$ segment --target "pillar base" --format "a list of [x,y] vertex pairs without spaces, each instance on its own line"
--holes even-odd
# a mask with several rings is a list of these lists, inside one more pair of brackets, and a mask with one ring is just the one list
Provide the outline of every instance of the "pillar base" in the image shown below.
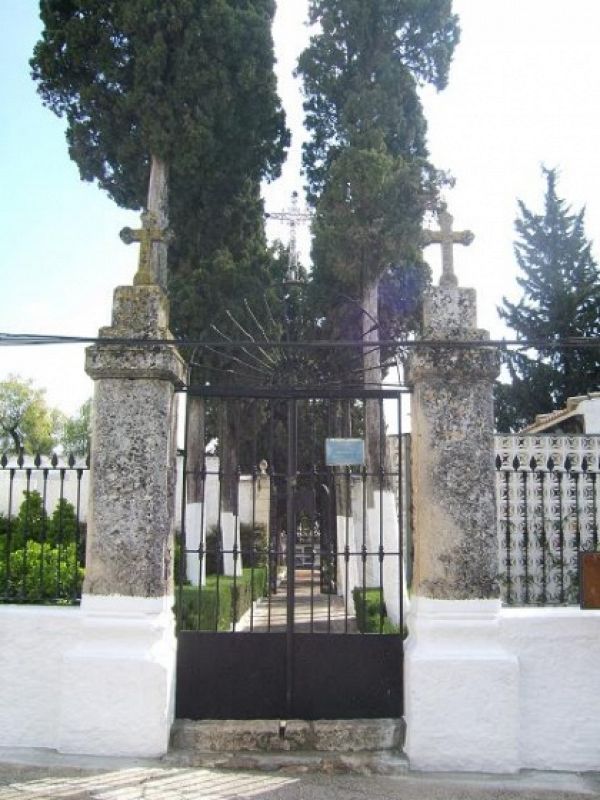
[[171,726],[174,718],[174,700],[176,641],[171,597],[151,599],[135,597],[83,595],[81,609],[83,616],[80,642],[64,654],[61,687],[61,711],[58,749],[60,753],[121,756],[158,757],[167,753]]
[[405,652],[405,702],[407,731],[406,752],[412,769],[432,771],[476,771],[509,773],[519,770],[518,728],[519,718],[519,660],[502,646],[499,620],[500,602],[495,600],[436,600],[417,596],[412,600],[408,621],[410,633]]

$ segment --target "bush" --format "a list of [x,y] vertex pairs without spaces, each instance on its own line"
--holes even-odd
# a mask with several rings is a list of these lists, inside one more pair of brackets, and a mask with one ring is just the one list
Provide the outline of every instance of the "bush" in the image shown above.
[[77,562],[76,544],[72,543],[63,547],[54,548],[38,542],[29,542],[26,546],[11,553],[9,558],[3,558],[0,562],[0,598],[5,602],[32,603],[42,603],[59,600],[72,601],[80,596],[83,579],[83,570]]
[[235,617],[236,622],[250,607],[253,601],[267,594],[267,570],[263,566],[253,570],[249,568],[243,570],[243,575],[236,578],[221,576],[209,575],[204,586],[200,587],[187,585],[180,587],[176,595],[176,612],[179,630],[228,631]]
[[11,550],[21,550],[27,542],[41,542],[45,540],[48,534],[48,516],[43,504],[43,498],[37,490],[23,492],[24,497],[12,526]]
[[[242,523],[240,527],[240,540],[238,544],[242,554],[242,562],[244,567],[264,567],[267,563],[268,546],[266,529],[264,525],[251,525]],[[217,563],[217,543],[222,548],[222,540],[220,531],[217,526],[212,526],[208,531],[206,537],[206,575],[223,575],[223,554],[219,551]]]
[[47,541],[54,546],[63,545],[76,542],[78,535],[78,526],[75,508],[73,504],[63,498],[58,501],[53,513],[49,521]]
[[362,633],[373,633],[396,634],[400,633],[400,629],[389,620],[384,602],[379,588],[357,588],[353,590],[353,595],[358,629]]

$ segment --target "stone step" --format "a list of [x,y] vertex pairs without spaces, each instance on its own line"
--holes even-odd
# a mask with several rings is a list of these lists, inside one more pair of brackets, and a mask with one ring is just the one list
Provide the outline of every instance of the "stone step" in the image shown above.
[[309,771],[396,774],[407,772],[407,762],[401,750],[404,737],[404,720],[379,719],[375,720],[326,720],[312,721],[290,720],[284,725],[275,720],[227,721],[201,721],[177,720],[172,728],[171,749],[165,761],[177,766],[267,770],[271,771],[302,772]]

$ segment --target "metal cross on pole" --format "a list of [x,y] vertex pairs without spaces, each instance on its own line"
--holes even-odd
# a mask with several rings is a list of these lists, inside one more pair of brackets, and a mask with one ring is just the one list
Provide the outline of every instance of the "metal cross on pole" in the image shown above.
[[439,285],[443,287],[458,287],[458,281],[454,272],[453,259],[453,247],[457,244],[468,246],[474,241],[474,234],[469,230],[458,232],[452,229],[454,217],[447,211],[445,204],[438,214],[438,220],[440,227],[440,231],[423,230],[422,242],[424,247],[434,243],[442,246],[442,274]]
[[286,284],[297,284],[301,282],[299,276],[299,257],[297,245],[297,227],[299,224],[309,222],[312,217],[311,213],[300,209],[298,199],[298,192],[294,191],[292,195],[291,207],[286,211],[267,213],[267,218],[288,223],[290,235],[289,238],[289,251],[288,272]]
[[138,268],[133,280],[134,285],[154,285],[158,284],[157,277],[153,274],[152,263],[152,244],[159,242],[167,243],[169,239],[168,231],[160,227],[155,214],[149,211],[144,211],[141,216],[142,224],[142,229],[123,228],[120,232],[120,238],[125,244],[140,243]]

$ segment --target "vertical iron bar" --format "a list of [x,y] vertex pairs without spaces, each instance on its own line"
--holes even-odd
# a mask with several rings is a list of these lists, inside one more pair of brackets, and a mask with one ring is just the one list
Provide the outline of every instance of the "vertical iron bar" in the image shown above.
[[561,604],[565,602],[564,570],[565,566],[564,561],[564,538],[563,515],[563,508],[562,483],[563,475],[562,471],[556,472],[559,498],[559,541],[560,563],[560,602]]
[[297,431],[296,427],[297,415],[296,399],[288,399],[287,403],[288,419],[288,452],[287,475],[286,508],[287,537],[288,541],[287,552],[287,620],[286,643],[286,708],[287,718],[293,718],[293,688],[294,614],[295,590],[295,545],[294,494],[296,483],[296,459]]
[[[346,496],[345,511],[345,536],[344,559],[345,578],[344,587],[344,603],[345,607],[344,614],[344,632],[348,633],[348,617],[349,595],[349,573],[350,551],[349,533],[350,523],[351,482],[351,466],[345,466],[345,483],[344,488]],[[331,467],[332,471],[335,468]]]
[[384,416],[383,397],[380,397],[378,402],[379,408],[379,552],[378,556],[379,560],[379,633],[383,634],[384,613],[383,572],[384,566],[383,524],[384,476],[385,478],[385,456],[386,456],[384,444],[385,440],[384,427]]
[[[59,598],[61,593],[61,566],[63,562],[64,552],[64,525],[63,516],[64,494],[64,485],[66,470],[62,467],[59,471],[60,488],[59,492],[58,537],[57,577],[57,586],[56,597]],[[43,514],[45,514],[45,505]]]
[[[48,530],[47,521],[48,517],[46,513],[47,503],[47,487],[49,470],[44,467],[43,472],[42,505],[42,510],[43,508],[41,523],[40,548],[39,583],[41,596],[44,597],[44,562],[45,564],[44,554]],[[57,590],[59,589],[57,581]]]
[[547,598],[547,543],[546,520],[545,484],[545,471],[540,469],[539,473],[541,500],[541,524],[542,528],[541,532],[542,554],[542,604],[545,605]]
[[221,398],[220,402],[221,406],[220,415],[220,435],[219,439],[221,444],[220,448],[218,478],[218,502],[217,529],[215,539],[216,587],[215,620],[215,632],[218,632],[218,624],[220,608],[220,581],[222,550],[221,544],[222,540],[222,508],[223,486],[223,461],[225,437],[225,416],[227,409],[223,410],[222,404],[227,405],[227,398]]
[[505,484],[505,513],[506,529],[505,536],[506,558],[506,575],[507,597],[507,604],[512,604],[512,590],[511,567],[511,546],[510,523],[510,478],[511,474],[508,469],[504,472]]
[[579,480],[580,474],[576,471],[570,471],[570,477],[574,480],[575,502],[575,522],[576,526],[575,533],[576,564],[576,566],[579,562],[579,556],[581,549],[580,505],[579,498],[579,490],[580,492]]
[[528,474],[524,469],[521,473],[521,477],[523,496],[523,540],[524,564],[525,604],[528,605],[530,601],[529,584],[529,540],[528,517]]
[[[177,565],[177,579],[178,583],[177,587],[178,595],[176,626],[177,630],[181,630],[184,617],[183,601],[184,561],[187,565],[186,520],[187,488],[187,469],[189,426],[189,417],[188,410],[189,398],[186,394],[185,411],[184,436],[182,462],[182,487],[180,511],[179,563]],[[202,571],[200,567],[199,587],[201,586],[202,580]],[[200,627],[200,609],[198,609],[198,630]]]
[[[250,560],[251,558],[250,569],[251,599],[250,612],[250,632],[253,632],[254,626],[254,607],[255,595],[254,591],[255,571],[255,563],[257,547],[255,538],[256,524],[256,501],[257,479],[257,470],[255,454],[253,452],[252,481],[252,532]],[[254,432],[253,439],[256,439],[256,429],[254,426]],[[254,422],[256,421],[256,417],[254,417]]]
[[[257,447],[258,433],[257,429],[258,425],[258,398],[252,404],[252,426],[251,449],[252,477],[252,527],[251,552],[250,556],[251,560],[251,596],[250,619],[250,632],[254,631],[254,603],[256,598],[255,593],[255,569],[258,545],[255,538],[256,522],[256,503],[258,454]],[[266,532],[270,530],[268,523]]]
[[[361,549],[362,565],[362,633],[366,633],[366,581],[367,559],[367,548],[366,544],[367,536],[367,483],[368,477],[367,466],[364,464],[362,472],[362,502],[363,506],[362,513],[362,545]],[[366,401],[364,405],[366,414]]]
[[12,531],[13,523],[12,516],[13,498],[15,469],[10,467],[9,478],[9,496],[8,503],[7,526],[6,557],[6,580],[5,591],[8,599],[11,577],[11,560],[12,538]]
[[25,519],[23,549],[23,577],[20,589],[20,597],[21,601],[25,601],[26,583],[26,578],[28,571],[28,547],[31,530],[31,470],[29,467],[26,472]]
[[403,558],[405,533],[404,528],[404,504],[403,485],[404,463],[402,416],[402,394],[398,393],[396,404],[398,421],[397,425],[398,429],[398,468],[397,472],[398,488],[398,546],[399,576],[399,626],[401,636],[404,628],[404,571],[405,567]]
[[77,475],[76,511],[76,523],[74,549],[74,560],[75,558],[74,568],[73,600],[79,599],[79,589],[78,585],[79,579],[79,567],[82,559],[80,554],[81,546],[81,488],[83,473],[83,469],[77,468]]
[[598,507],[596,486],[597,478],[597,473],[593,471],[590,475],[592,486],[592,505],[593,521],[592,525],[593,543],[593,549],[595,552],[598,548]]
[[[277,590],[277,581],[279,565],[279,529],[279,505],[277,493],[277,482],[274,458],[274,437],[276,404],[276,400],[270,399],[268,403],[269,411],[268,415],[269,433],[269,461],[270,489],[271,504],[275,501],[275,512],[274,516],[275,530],[270,530],[268,547],[267,568],[268,593],[267,598],[267,632],[271,631],[272,596]],[[286,537],[288,548],[290,535],[288,530]],[[275,572],[274,578],[272,572]]]

